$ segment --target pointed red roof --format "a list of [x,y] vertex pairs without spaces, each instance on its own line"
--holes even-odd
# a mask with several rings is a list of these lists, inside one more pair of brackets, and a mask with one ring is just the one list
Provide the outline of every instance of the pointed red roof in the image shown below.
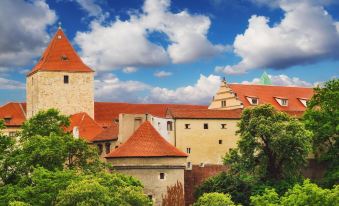
[[175,147],[165,140],[155,129],[149,121],[145,121],[134,133],[126,142],[116,149],[110,152],[106,157],[107,158],[130,157],[187,157],[188,155]]
[[92,139],[97,136],[97,135],[103,131],[101,127],[86,113],[82,112],[70,116],[70,125],[67,129],[66,131],[71,132],[73,131],[74,127],[78,127],[79,133],[79,137],[84,139],[88,142],[92,142]]
[[1,106],[0,107],[0,121],[1,119],[5,119],[8,121],[5,121],[5,126],[20,126],[25,122],[26,118],[26,103],[21,103],[11,102]]
[[83,63],[81,59],[76,52],[69,41],[64,33],[60,27],[52,39],[50,43],[44,52],[40,60],[39,61],[28,75],[28,76],[38,71],[58,71],[79,72],[93,72],[93,70]]

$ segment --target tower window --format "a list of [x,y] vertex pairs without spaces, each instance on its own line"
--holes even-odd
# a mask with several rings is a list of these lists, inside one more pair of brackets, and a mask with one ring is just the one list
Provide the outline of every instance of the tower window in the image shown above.
[[204,129],[208,129],[208,124],[206,123],[204,123]]
[[160,173],[159,178],[162,180],[166,179],[165,178],[165,173]]
[[68,75],[64,75],[64,84],[68,84],[69,82],[69,76]]
[[226,101],[224,100],[222,101],[221,102],[221,107],[226,107]]
[[220,138],[219,143],[220,144],[224,143],[223,142]]

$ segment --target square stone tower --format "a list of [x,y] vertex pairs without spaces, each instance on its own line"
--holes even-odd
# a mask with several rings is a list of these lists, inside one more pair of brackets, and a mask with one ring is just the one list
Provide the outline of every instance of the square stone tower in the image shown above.
[[60,27],[52,39],[49,45],[44,52],[41,58],[29,74],[27,75],[26,82],[27,114],[27,118],[31,117],[41,110],[45,110],[51,108],[57,108],[62,114],[69,115],[81,112],[85,112],[94,119],[94,71],[82,62],[61,28]]

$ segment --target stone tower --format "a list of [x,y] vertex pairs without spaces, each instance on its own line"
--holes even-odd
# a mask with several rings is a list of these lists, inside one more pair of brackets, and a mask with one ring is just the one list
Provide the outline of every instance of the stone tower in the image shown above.
[[236,95],[228,85],[225,79],[223,79],[221,83],[220,87],[215,96],[214,96],[212,101],[208,108],[210,109],[214,109],[227,110],[243,108],[243,103],[238,99]]
[[31,117],[41,110],[45,110],[51,108],[57,108],[62,114],[69,115],[81,112],[86,112],[89,116],[94,117],[94,71],[82,62],[61,28],[60,26],[56,33],[40,59],[30,73],[26,76],[27,118]]

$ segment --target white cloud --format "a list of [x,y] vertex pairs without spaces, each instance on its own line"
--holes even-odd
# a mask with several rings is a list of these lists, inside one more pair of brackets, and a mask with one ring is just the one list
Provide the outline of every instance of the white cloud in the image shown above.
[[10,90],[21,89],[19,90],[25,89],[25,84],[21,82],[14,80],[12,80],[0,77],[0,89],[9,90]]
[[[146,0],[142,9],[141,13],[130,14],[130,19],[123,21],[118,18],[113,22],[103,24],[97,20],[92,21],[89,32],[78,32],[75,38],[75,42],[80,46],[82,56],[87,63],[94,68],[101,71],[107,71],[130,66],[134,67],[153,66],[158,66],[167,64],[171,61],[174,63],[183,63],[215,55],[225,51],[229,47],[221,45],[214,45],[207,39],[207,35],[211,22],[207,16],[190,14],[186,11],[182,11],[178,13],[174,13],[170,11],[170,0]],[[161,32],[166,36],[169,44],[166,49],[161,45],[151,42],[147,37],[153,32]]]
[[142,82],[136,81],[123,81],[119,79],[119,78],[112,74],[102,74],[97,76],[95,82],[95,96],[96,100],[103,101],[112,101],[125,102],[123,101],[132,102],[140,102],[141,100],[140,93],[150,90],[150,86]]
[[339,59],[339,34],[336,27],[337,24],[321,5],[309,0],[291,1],[293,0],[283,0],[278,2],[285,15],[281,22],[272,27],[268,25],[269,19],[263,16],[253,16],[249,19],[249,23],[248,27],[244,33],[237,36],[234,42],[234,52],[243,59],[236,65],[219,66],[214,69],[218,72],[222,72],[228,74],[241,74],[251,69],[262,68],[266,68],[283,69],[291,66],[312,63],[325,59]]
[[99,21],[103,21],[104,20],[109,16],[109,12],[104,12],[101,7],[97,4],[96,3],[95,4],[96,0],[75,0],[80,6],[83,10],[87,12],[89,16],[96,17],[97,17]]
[[154,76],[159,77],[159,78],[171,76],[173,74],[170,72],[162,71],[158,71],[154,73]]
[[[311,83],[303,80],[298,77],[290,77],[286,75],[282,74],[278,75],[268,75],[270,78],[272,82],[272,85],[289,86],[293,86],[310,87],[315,86],[316,83]],[[260,80],[259,78],[255,78],[251,81],[243,81],[242,84],[259,84]]]
[[123,72],[126,73],[133,73],[137,71],[139,69],[135,67],[128,66],[128,67],[123,68]]
[[49,6],[42,0],[29,1],[19,0],[1,0],[0,5],[0,67],[20,66],[28,64],[34,58],[41,55],[43,49],[46,45],[49,39],[49,35],[46,31],[47,27],[55,22],[57,18],[55,12],[49,8]]
[[201,74],[200,77],[194,85],[187,86],[178,88],[173,90],[171,89],[156,87],[151,90],[149,96],[146,97],[144,101],[148,102],[171,103],[176,103],[199,104],[207,104],[211,101],[212,97],[216,92],[220,85],[221,80],[220,76],[210,75],[207,77]]

